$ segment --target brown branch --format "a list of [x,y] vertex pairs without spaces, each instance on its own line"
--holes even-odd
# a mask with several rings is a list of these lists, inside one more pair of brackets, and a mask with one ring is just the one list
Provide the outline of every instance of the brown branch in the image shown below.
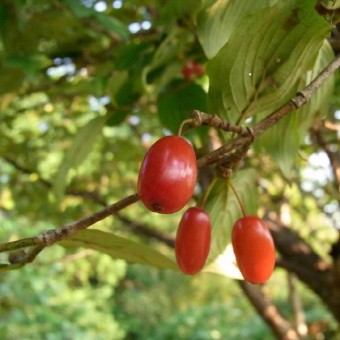
[[340,156],[338,150],[332,150],[330,143],[325,140],[322,133],[322,128],[319,123],[318,125],[313,126],[310,131],[311,132],[311,136],[312,138],[318,146],[322,148],[327,155],[329,159],[332,169],[334,175],[335,183],[338,192],[340,193]]
[[49,230],[38,236],[0,244],[0,252],[10,251],[27,247],[31,247],[27,254],[23,256],[20,262],[7,265],[8,264],[0,264],[0,270],[10,270],[19,268],[28,263],[32,262],[41,251],[47,246],[71,236],[81,230],[85,229],[103,219],[114,214],[139,200],[137,193],[132,195],[128,196],[117,202],[104,208],[101,210],[89,216],[69,224],[56,229]]
[[336,276],[336,267],[322,258],[293,230],[282,225],[277,217],[267,215],[266,219],[274,240],[276,248],[281,256],[277,261],[277,265],[293,273],[305,284],[317,294],[333,314],[336,319],[340,322],[340,296],[339,281]]
[[296,282],[296,278],[294,274],[290,272],[287,273],[287,278],[289,294],[289,300],[292,308],[294,319],[294,327],[297,333],[301,338],[305,338],[307,334],[308,330],[307,326],[305,322],[305,317],[300,297],[297,291]]
[[260,286],[256,286],[249,283],[245,281],[238,281],[239,285],[254,307],[258,313],[264,320],[278,339],[291,340],[295,340],[299,339],[299,337],[292,325],[283,317],[269,298],[265,295]]
[[119,211],[136,202],[140,199],[136,193],[132,195],[128,196],[113,204],[108,206],[97,212],[84,218],[67,225],[61,227],[57,229],[52,229],[45,232],[38,236],[37,241],[38,245],[47,246],[71,236],[79,231],[87,228],[111,215],[115,214]]

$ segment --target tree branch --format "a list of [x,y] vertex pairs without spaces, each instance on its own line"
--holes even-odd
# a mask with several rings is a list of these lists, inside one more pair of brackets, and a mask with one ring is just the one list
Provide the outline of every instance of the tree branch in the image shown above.
[[282,225],[277,217],[267,215],[266,220],[271,232],[277,249],[281,256],[277,261],[277,265],[295,274],[298,278],[318,295],[333,314],[336,319],[340,322],[340,298],[339,281],[336,276],[336,268],[330,263],[321,258],[295,231]]
[[103,219],[114,214],[139,200],[137,193],[132,195],[128,196],[117,202],[104,208],[101,210],[89,216],[59,228],[49,230],[38,236],[5,243],[0,243],[0,252],[10,251],[27,247],[32,247],[22,259],[18,263],[8,264],[0,264],[0,270],[10,270],[19,268],[28,263],[32,262],[39,253],[47,246],[71,236],[81,230],[85,229]]
[[275,306],[267,296],[265,295],[260,286],[256,286],[249,283],[245,281],[238,281],[239,285],[254,307],[260,316],[261,316],[272,331],[279,339],[288,340],[295,340],[299,339],[299,337],[292,325],[281,315]]
[[321,128],[322,128],[319,123],[311,128],[311,134],[312,138],[318,146],[322,148],[327,155],[329,159],[332,169],[334,175],[335,183],[338,192],[340,193],[340,156],[338,150],[332,150],[330,143],[326,142],[321,132]]
[[97,212],[84,218],[67,225],[61,227],[57,229],[52,229],[47,231],[43,233],[37,237],[37,244],[44,246],[49,246],[55,242],[60,241],[66,238],[71,236],[77,232],[81,230],[85,229],[103,219],[114,214],[139,200],[137,193],[132,195],[128,196],[113,204],[108,206]]

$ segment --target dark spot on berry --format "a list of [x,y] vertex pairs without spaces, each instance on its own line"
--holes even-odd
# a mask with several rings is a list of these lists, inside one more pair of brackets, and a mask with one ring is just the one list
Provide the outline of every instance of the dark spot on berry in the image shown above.
[[159,212],[161,212],[163,209],[161,205],[157,203],[154,203],[152,206],[154,210],[154,211]]

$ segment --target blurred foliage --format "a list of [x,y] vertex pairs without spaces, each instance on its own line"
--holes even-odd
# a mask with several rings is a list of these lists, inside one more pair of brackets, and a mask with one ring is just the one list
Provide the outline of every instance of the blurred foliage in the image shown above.
[[[333,55],[324,39],[330,31],[330,25],[313,10],[312,1],[290,2],[261,0],[254,6],[248,1],[75,0],[1,0],[0,9],[0,241],[5,242],[31,236],[79,219],[96,211],[105,203],[111,203],[135,192],[138,169],[147,148],[162,135],[176,132],[180,122],[193,108],[228,116],[223,97],[233,98],[233,104],[247,105],[255,86],[261,85],[265,109],[257,110],[253,100],[251,115],[254,122],[290,97],[298,87],[308,82]],[[44,250],[35,262],[16,272],[0,273],[0,339],[226,339],[272,339],[271,333],[250,306],[232,279],[205,272],[191,279],[173,271],[134,265],[87,248],[63,248],[56,245]],[[339,119],[339,74],[336,74],[334,90],[332,81],[319,92],[307,111],[303,111],[309,120],[284,122],[276,132],[258,141],[233,179],[249,209],[260,214],[270,211],[280,213],[287,223],[308,241],[321,256],[327,259],[339,225],[338,196],[327,156],[306,134],[317,115],[334,123]],[[161,263],[174,259],[172,250],[158,242],[137,235],[131,226],[118,218],[110,217],[96,225],[96,229],[111,234],[108,239],[97,237],[90,248],[102,250],[109,240],[124,242],[125,257],[112,251],[102,251],[132,261],[125,250],[136,242],[137,262]],[[235,202],[221,180],[208,199],[207,205],[214,221],[222,221],[216,239],[221,235],[221,246],[214,249],[216,257],[228,242],[232,219],[224,217]],[[181,213],[165,217],[150,213],[139,203],[124,209],[123,216],[174,236]],[[324,322],[328,331],[334,331],[336,325],[329,312],[312,293],[300,284],[299,288],[308,324]],[[288,320],[292,319],[284,273],[278,269],[267,287]],[[288,8],[301,10],[301,20],[281,46],[282,30],[268,29],[284,11],[283,19],[289,17]],[[211,131],[204,128],[190,131],[186,134],[199,154],[206,152]],[[205,66],[209,58],[208,74],[188,80],[183,78],[182,67],[192,60]],[[250,62],[264,52],[275,78],[261,78],[262,65]],[[237,62],[226,63],[224,57],[232,59],[236,52],[242,62],[253,67],[258,83],[252,81]],[[334,132],[328,131],[323,135],[333,148],[339,148]],[[281,70],[271,53],[277,48],[285,59]],[[203,190],[199,185],[191,205],[202,198]],[[146,252],[164,255],[149,262]],[[268,39],[274,43],[269,50],[261,44]],[[260,22],[263,36],[253,37]],[[301,127],[300,136],[293,139],[297,126]],[[7,254],[0,254],[1,262],[7,262]],[[228,29],[228,34],[222,35],[220,25]],[[238,110],[231,120],[237,121]]]

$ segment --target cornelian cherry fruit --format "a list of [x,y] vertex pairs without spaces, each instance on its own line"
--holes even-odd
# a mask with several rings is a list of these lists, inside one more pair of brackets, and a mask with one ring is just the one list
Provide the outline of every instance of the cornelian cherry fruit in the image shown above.
[[255,284],[263,283],[269,279],[274,269],[275,263],[275,248],[273,240],[268,227],[263,220],[256,216],[244,216],[234,224],[232,232],[232,243],[238,266],[245,280]]
[[200,271],[203,267],[209,254],[211,238],[211,224],[209,216],[203,209],[195,207],[190,207],[183,215],[178,228],[175,243],[175,253],[177,262],[180,269],[184,274],[193,275]]
[[192,196],[195,188],[197,177],[197,163],[195,153],[192,147],[183,137],[177,136],[165,136],[154,143],[146,154],[143,161],[139,172],[138,183],[138,193],[139,197],[143,203],[149,210],[163,214],[168,214],[176,212],[183,208]]
[[197,77],[201,77],[204,73],[204,69],[202,65],[197,63],[194,61],[189,61],[183,66],[182,70],[182,74],[183,76],[186,80],[191,80]]

